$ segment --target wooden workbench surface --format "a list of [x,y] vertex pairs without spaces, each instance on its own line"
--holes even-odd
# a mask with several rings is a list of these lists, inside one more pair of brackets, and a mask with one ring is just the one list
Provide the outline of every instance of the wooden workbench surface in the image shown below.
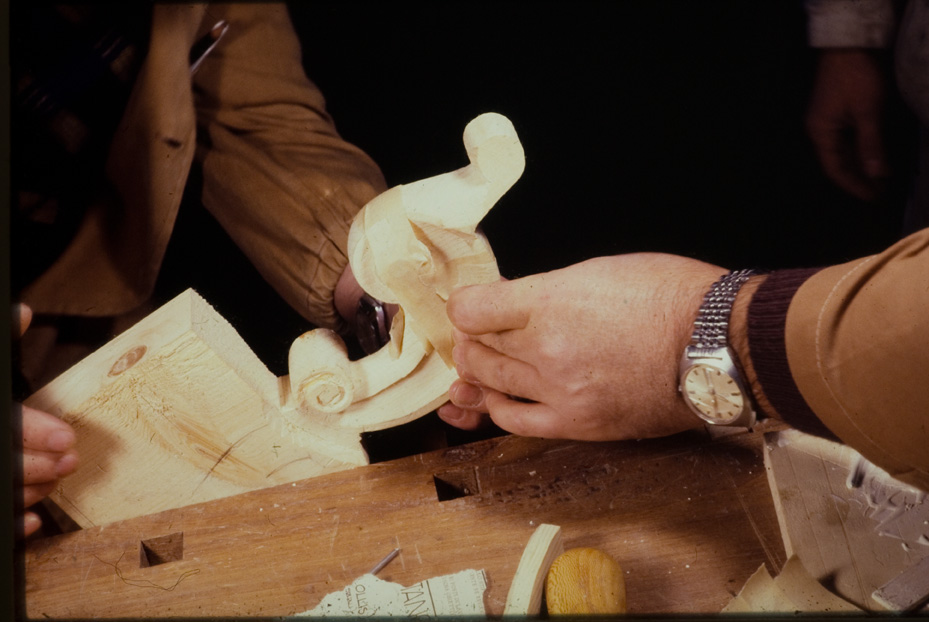
[[[484,599],[489,615],[500,615],[524,545],[539,523],[561,525],[566,547],[593,546],[609,552],[626,570],[629,613],[718,612],[763,562],[776,574],[786,560],[763,464],[760,432],[711,440],[696,432],[663,439],[633,442],[587,443],[502,437],[333,474],[31,542],[25,553],[25,593],[28,617],[285,616],[313,608],[327,594],[345,587],[397,546],[402,553],[377,576],[405,585],[470,568],[485,570],[489,586]],[[159,552],[165,563],[142,562],[144,548]]]

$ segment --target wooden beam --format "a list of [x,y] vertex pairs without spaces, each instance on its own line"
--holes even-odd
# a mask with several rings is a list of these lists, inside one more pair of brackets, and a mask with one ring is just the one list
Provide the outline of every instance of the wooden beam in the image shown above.
[[[488,579],[487,614],[500,617],[529,533],[542,523],[562,526],[565,548],[596,547],[617,560],[625,571],[629,614],[718,613],[762,562],[776,574],[785,560],[772,501],[763,469],[760,434],[748,434],[708,443],[698,433],[679,436],[634,442],[588,443],[533,439],[508,436],[335,473],[30,542],[25,551],[25,598],[30,618],[261,616],[286,616],[314,608],[326,595],[351,583],[396,547],[402,553],[377,575],[402,586],[467,569],[484,570]],[[141,565],[140,549],[163,543],[165,563]],[[436,479],[468,482],[457,495],[438,494]],[[177,534],[172,545],[159,539]]]

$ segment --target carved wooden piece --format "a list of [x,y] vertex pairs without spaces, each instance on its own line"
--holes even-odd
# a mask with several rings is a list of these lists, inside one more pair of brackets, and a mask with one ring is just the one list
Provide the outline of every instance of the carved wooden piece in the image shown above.
[[359,433],[399,425],[429,412],[446,401],[448,388],[456,376],[451,360],[451,329],[445,313],[445,300],[454,287],[500,278],[488,241],[475,230],[479,221],[524,170],[523,152],[510,122],[499,114],[485,114],[470,122],[463,136],[471,164],[457,171],[393,189],[376,198],[356,217],[350,233],[350,263],[362,286],[376,297],[402,306],[391,328],[391,342],[379,352],[358,361],[349,361],[343,341],[333,332],[319,328],[296,339],[289,353],[289,376],[277,379],[259,360],[230,325],[193,291],[185,292],[88,357],[27,400],[27,405],[56,414],[76,427],[81,465],[76,473],[63,480],[51,498],[84,528],[368,464]]
[[554,560],[565,551],[560,526],[542,523],[532,534],[523,552],[507,596],[504,612],[504,616],[539,616],[541,609],[541,601],[547,574]]

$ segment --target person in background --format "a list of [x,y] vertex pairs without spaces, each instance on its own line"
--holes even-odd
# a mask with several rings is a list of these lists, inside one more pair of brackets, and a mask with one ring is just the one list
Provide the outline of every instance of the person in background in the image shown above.
[[[21,354],[25,379],[53,377],[89,351],[45,369],[42,350],[53,350],[57,328],[76,317],[113,320],[107,339],[146,314],[179,210],[205,208],[277,293],[310,324],[350,333],[361,306],[379,304],[363,294],[351,273],[346,254],[347,234],[355,213],[387,187],[380,170],[366,154],[340,137],[325,107],[324,97],[304,73],[299,42],[284,4],[44,4],[11,6],[11,60],[13,79],[13,300],[20,302],[13,326],[40,325],[24,336],[50,334],[46,348],[24,340]],[[22,533],[28,535],[40,527],[39,516],[25,510],[53,490],[56,480],[78,468],[74,431],[53,416],[22,406],[20,459],[23,467]],[[182,200],[193,168],[201,180],[193,206]]]
[[825,174],[849,194],[866,201],[874,201],[879,198],[892,171],[887,152],[887,104],[890,90],[896,86],[902,98],[915,114],[919,132],[917,170],[905,216],[904,232],[912,232],[929,225],[929,70],[929,7],[924,1],[874,0],[806,0],[809,43],[818,53],[815,81],[806,121],[807,129]]
[[[450,401],[438,413],[450,425],[472,430],[490,418],[503,429],[521,435],[592,440],[632,439],[665,435],[713,423],[750,427],[758,416],[778,418],[805,432],[846,443],[897,478],[929,491],[929,225],[929,3],[917,0],[896,6],[891,0],[809,0],[811,43],[823,49],[807,124],[825,171],[842,188],[864,200],[876,199],[889,173],[881,123],[882,103],[887,82],[874,51],[895,41],[896,84],[920,124],[920,166],[907,208],[906,237],[877,255],[823,268],[778,270],[765,275],[731,271],[688,257],[646,253],[597,258],[548,273],[457,290],[448,298],[448,314],[457,332],[453,354],[460,377],[450,389]],[[722,352],[734,360],[735,372],[721,371],[713,359]]]

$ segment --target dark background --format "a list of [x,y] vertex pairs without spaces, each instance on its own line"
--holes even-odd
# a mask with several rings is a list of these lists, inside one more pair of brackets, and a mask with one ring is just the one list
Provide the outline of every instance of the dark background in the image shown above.
[[390,185],[412,182],[468,164],[460,136],[466,123],[484,111],[496,111],[512,119],[528,157],[525,175],[488,215],[484,225],[505,276],[515,277],[560,267],[594,256],[639,251],[661,251],[688,255],[729,267],[792,267],[833,263],[880,250],[898,235],[901,208],[893,198],[881,206],[865,205],[842,194],[823,178],[804,133],[803,122],[814,58],[805,44],[805,19],[800,1],[626,0],[616,2],[447,2],[391,4],[291,3],[291,14],[303,43],[306,73],[322,88],[342,136],[362,147],[380,164]]

